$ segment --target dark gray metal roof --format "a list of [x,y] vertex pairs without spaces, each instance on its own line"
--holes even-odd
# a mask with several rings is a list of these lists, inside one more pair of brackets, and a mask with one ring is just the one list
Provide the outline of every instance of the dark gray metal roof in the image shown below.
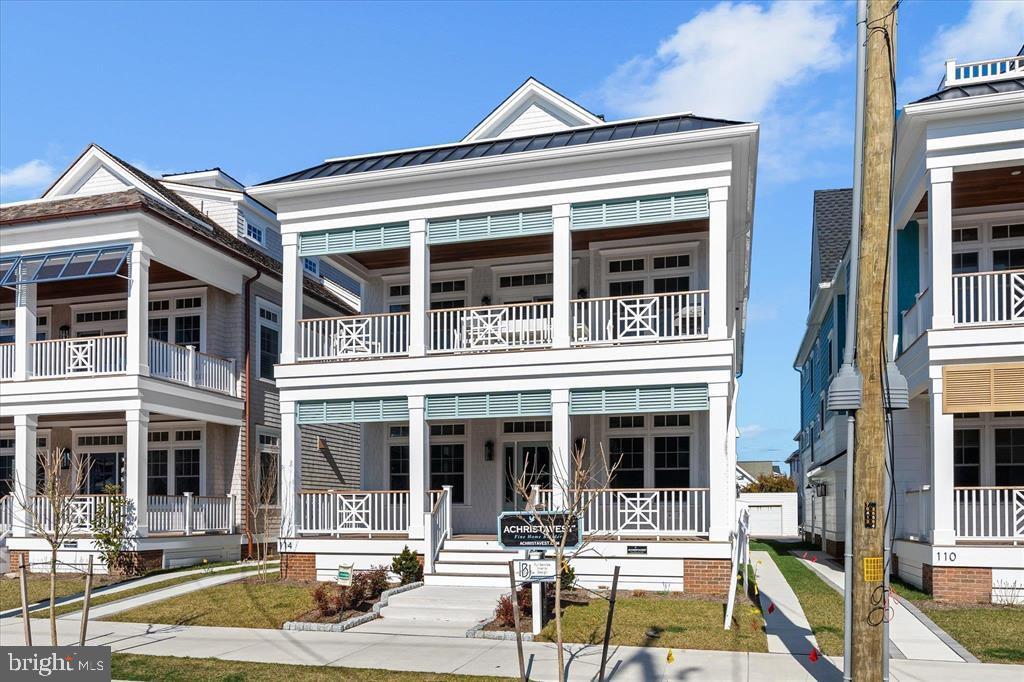
[[482,157],[486,157],[626,139],[638,138],[736,125],[742,125],[742,122],[685,115],[677,115],[609,124],[529,136],[444,145],[403,152],[392,152],[327,162],[262,183],[263,185],[400,168]]
[[814,192],[810,295],[811,302],[819,284],[832,281],[850,241],[852,222],[852,206],[853,192],[852,188],[818,190]]
[[914,104],[920,103],[951,100],[986,95],[1024,91],[1024,78],[1017,78],[958,86],[945,88],[929,96],[915,101]]

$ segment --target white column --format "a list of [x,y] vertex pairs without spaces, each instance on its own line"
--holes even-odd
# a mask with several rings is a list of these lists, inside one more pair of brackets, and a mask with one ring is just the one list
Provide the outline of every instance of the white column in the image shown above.
[[560,204],[552,207],[553,217],[553,298],[552,339],[554,348],[569,348],[571,339],[571,300],[573,296],[572,267],[572,237],[570,229],[570,204]]
[[928,228],[929,250],[931,261],[931,283],[932,317],[930,328],[935,329],[951,328],[954,323],[952,304],[953,300],[952,285],[952,192],[953,169],[949,168],[937,168],[929,170],[928,207]]
[[551,452],[552,472],[552,503],[555,508],[561,508],[564,502],[564,492],[572,482],[572,461],[573,463],[571,424],[569,413],[569,389],[553,389],[551,393],[552,409],[552,448]]
[[149,375],[148,307],[149,273],[150,253],[141,242],[135,242],[129,257],[129,281],[127,307],[127,334],[126,371],[130,374]]
[[303,270],[298,253],[298,236],[295,232],[282,235],[283,252],[282,265],[283,269],[282,282],[282,314],[280,363],[285,364],[294,363],[299,355],[300,343],[298,321],[302,317],[303,287]]
[[944,414],[942,404],[943,382],[941,376],[941,367],[936,367],[931,370],[939,375],[931,377],[930,392],[931,427],[930,432],[932,457],[931,488],[932,520],[932,545],[951,545],[955,543],[953,478],[954,472],[953,433],[954,429],[954,418],[952,414]]
[[728,337],[728,285],[728,215],[727,210],[729,187],[713,187],[708,190],[709,198],[708,289],[708,296],[706,318],[709,339],[723,339]]
[[409,421],[408,419],[409,434],[409,539],[424,539],[425,529],[423,524],[424,514],[430,511],[427,492],[430,488],[429,451],[429,426],[425,419],[425,396],[408,396]]
[[126,463],[125,480],[125,493],[136,515],[136,535],[144,538],[148,533],[148,435],[149,412],[146,410],[133,409],[125,411],[126,425],[126,448],[125,459]]
[[31,376],[32,368],[31,342],[36,339],[36,284],[17,286],[15,294],[16,305],[15,312],[15,365],[13,379],[19,381],[27,380]]
[[279,475],[279,490],[281,510],[281,523],[280,538],[284,539],[297,537],[297,529],[300,523],[299,512],[299,492],[301,488],[302,474],[301,451],[302,453],[301,432],[296,420],[296,404],[292,402],[280,402],[281,420],[281,435],[279,445],[280,470]]
[[[15,461],[14,482],[19,498],[27,504],[31,504],[31,498],[36,492],[37,450],[36,446],[37,430],[37,417],[33,415],[14,415],[15,437]],[[28,537],[32,519],[18,502],[13,503],[13,535],[19,537]]]
[[428,348],[429,328],[427,316],[430,306],[430,254],[427,242],[426,220],[422,219],[410,220],[410,286],[409,355],[416,357],[424,356]]
[[[726,466],[727,481],[734,484],[737,462],[737,440],[738,436],[737,409],[739,384],[738,380],[733,383],[732,395],[729,400],[728,432],[726,442],[727,459]],[[736,528],[737,518],[737,502],[738,494],[735,484],[728,488],[730,497],[727,507],[728,513],[727,524],[730,529]]]
[[709,384],[708,441],[708,486],[710,490],[710,518],[709,539],[713,541],[728,541],[731,529],[729,525],[730,512],[729,505],[735,502],[735,475],[728,472],[729,460],[727,441],[729,437],[728,416],[729,386],[725,383]]

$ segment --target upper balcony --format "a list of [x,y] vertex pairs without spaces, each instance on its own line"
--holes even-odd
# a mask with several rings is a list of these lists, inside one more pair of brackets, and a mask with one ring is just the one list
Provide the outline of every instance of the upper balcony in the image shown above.
[[940,84],[939,89],[1014,78],[1024,77],[1024,55],[969,62],[958,64],[955,59],[946,60],[946,71],[944,77]]

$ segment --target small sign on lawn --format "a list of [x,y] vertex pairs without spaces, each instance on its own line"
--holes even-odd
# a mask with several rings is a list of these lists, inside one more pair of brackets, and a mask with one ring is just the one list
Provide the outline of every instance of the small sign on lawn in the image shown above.
[[353,568],[353,564],[339,564],[337,575],[337,584],[344,586],[351,586],[352,582]]
[[514,560],[513,564],[516,580],[520,582],[554,582],[557,572],[555,560],[545,559],[527,559],[525,560]]

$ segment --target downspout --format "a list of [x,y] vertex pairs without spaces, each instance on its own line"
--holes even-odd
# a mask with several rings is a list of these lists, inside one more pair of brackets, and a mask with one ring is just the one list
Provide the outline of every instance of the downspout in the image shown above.
[[242,472],[244,501],[241,507],[244,515],[243,526],[247,541],[247,558],[253,558],[254,548],[253,530],[250,525],[251,513],[251,487],[250,482],[251,466],[251,441],[250,434],[252,425],[251,394],[251,330],[252,326],[251,305],[251,286],[261,276],[262,272],[257,270],[256,274],[246,279],[243,285],[244,315],[244,326],[243,373],[245,389],[244,396],[244,412],[242,436]]

